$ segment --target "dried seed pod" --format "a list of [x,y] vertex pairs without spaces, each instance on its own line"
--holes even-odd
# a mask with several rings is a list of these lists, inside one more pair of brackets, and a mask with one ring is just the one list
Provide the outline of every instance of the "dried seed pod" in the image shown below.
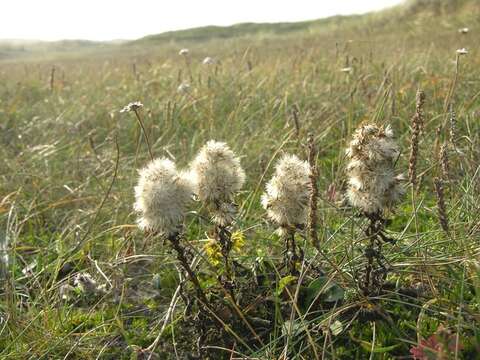
[[349,161],[347,165],[348,184],[347,195],[350,204],[368,214],[378,213],[387,208],[393,207],[400,199],[404,193],[404,189],[401,184],[404,176],[395,174],[395,163],[399,155],[399,150],[396,142],[393,137],[393,132],[390,126],[382,128],[374,124],[367,124],[360,127],[356,130],[347,152],[347,157]]

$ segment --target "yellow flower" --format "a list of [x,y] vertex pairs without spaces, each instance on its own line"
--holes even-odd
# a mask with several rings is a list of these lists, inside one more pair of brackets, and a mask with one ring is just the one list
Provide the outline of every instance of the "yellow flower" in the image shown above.
[[213,239],[209,239],[209,241],[205,244],[204,248],[208,258],[209,258],[210,263],[215,266],[219,265],[222,258],[221,249],[219,244]]
[[245,239],[244,234],[240,231],[235,231],[234,233],[233,231],[231,238],[233,245],[232,247],[234,251],[240,252],[240,251],[243,247],[245,244]]

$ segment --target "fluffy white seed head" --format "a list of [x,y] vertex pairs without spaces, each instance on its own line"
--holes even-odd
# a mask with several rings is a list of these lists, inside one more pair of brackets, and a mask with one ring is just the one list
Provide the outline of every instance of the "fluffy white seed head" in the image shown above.
[[398,146],[393,137],[393,131],[388,124],[384,129],[374,124],[367,124],[359,127],[355,132],[349,146],[346,151],[347,157],[349,161],[346,168],[348,177],[348,182],[347,197],[351,205],[361,210],[366,213],[371,214],[393,207],[401,198],[404,193],[403,187],[401,184],[404,180],[402,175],[396,175],[394,166],[399,154]]
[[210,140],[202,147],[190,166],[190,174],[195,187],[195,193],[200,201],[202,202],[209,208],[213,215],[213,220],[218,224],[223,225],[227,225],[233,221],[233,217],[235,213],[235,209],[233,204],[234,196],[242,187],[245,181],[245,173],[241,166],[239,159],[229,147],[226,143]]
[[174,163],[170,160],[166,158],[158,158],[149,163],[145,168],[139,171],[139,178],[137,186],[135,188],[135,199],[134,208],[140,215],[137,222],[139,227],[143,230],[157,231],[164,235],[168,236],[178,232],[189,204],[192,199],[193,193],[193,185],[188,177],[183,174],[178,172]]
[[268,218],[277,224],[281,233],[283,229],[288,227],[305,224],[307,219],[308,209],[308,204],[310,193],[309,181],[310,169],[309,164],[305,161],[301,161],[296,155],[285,155],[276,163],[275,172],[271,180],[267,183],[265,192],[262,196],[261,201],[263,206],[267,211]]
[[190,84],[185,82],[183,83],[182,83],[178,86],[177,91],[182,94],[185,94],[189,92],[191,88]]
[[214,59],[211,57],[206,57],[202,62],[203,65],[214,65],[216,63],[215,59]]

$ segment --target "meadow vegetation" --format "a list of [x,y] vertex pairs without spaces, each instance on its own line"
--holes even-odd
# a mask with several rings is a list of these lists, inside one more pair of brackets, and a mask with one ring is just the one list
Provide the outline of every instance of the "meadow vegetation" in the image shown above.
[[[68,52],[43,48],[24,52],[0,47],[0,148],[0,358],[5,359],[224,359],[234,358],[251,359],[478,359],[480,351],[480,52],[480,6],[476,0],[417,0],[378,13],[293,24],[241,25],[224,29],[208,28],[148,37],[130,43],[74,46]],[[139,172],[151,162],[150,151],[164,170],[193,168],[196,172],[181,228],[168,225],[145,222],[145,203],[139,204]],[[389,176],[404,173],[406,178],[390,179],[386,187],[397,192],[375,208],[365,207],[351,191],[358,181],[380,186],[358,169],[375,165]],[[226,196],[208,197],[202,184],[213,178],[204,175],[209,139],[227,143],[229,148],[209,143],[229,160],[231,173],[215,181],[228,181],[231,190]],[[366,145],[389,138],[380,163],[358,164],[352,139]],[[275,197],[282,182],[295,181],[296,213],[277,216]],[[364,126],[374,138],[362,139]],[[311,195],[312,183],[318,188],[318,197]]]

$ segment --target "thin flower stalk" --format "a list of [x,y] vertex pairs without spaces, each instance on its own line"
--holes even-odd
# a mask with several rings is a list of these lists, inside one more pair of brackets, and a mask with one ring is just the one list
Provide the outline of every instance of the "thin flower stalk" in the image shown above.
[[454,97],[455,90],[457,85],[460,71],[460,58],[463,56],[468,54],[468,50],[465,48],[461,48],[456,50],[455,71],[451,86],[448,93],[444,103],[444,109],[445,113],[448,109],[448,106],[450,106],[451,102]]
[[193,75],[191,68],[190,55],[190,51],[187,49],[182,49],[179,51],[179,55],[183,57],[185,62],[185,65],[189,74],[190,82],[191,83],[193,83],[194,80]]
[[295,132],[298,139],[299,138],[300,134],[301,127],[299,117],[300,113],[299,108],[296,104],[294,104],[291,111],[293,123],[295,128]]
[[153,154],[148,135],[145,128],[144,123],[139,111],[143,106],[142,102],[136,101],[138,102],[132,102],[127,105],[121,110],[120,111],[121,113],[128,112],[134,112],[136,119],[138,122],[141,128],[144,138],[146,142],[151,161],[155,160]]
[[308,224],[307,228],[312,245],[319,249],[319,243],[317,229],[317,224],[318,190],[317,182],[318,176],[318,170],[315,162],[316,160],[316,149],[313,134],[308,134],[308,160],[310,168],[309,181],[310,179],[310,196],[309,203]]
[[449,128],[449,132],[450,142],[454,148],[456,148],[457,132],[457,119],[455,110],[453,104],[449,104],[449,123],[450,127]]
[[55,88],[55,77],[56,67],[54,66],[52,66],[50,76],[50,90],[53,92]]
[[181,243],[181,238],[179,234],[170,234],[168,239],[172,247],[175,251],[178,259],[182,267],[187,274],[194,287],[196,291],[196,294],[203,307],[204,306],[208,306],[209,303],[207,298],[193,269],[191,268],[189,259],[187,257],[187,253],[185,249]]

